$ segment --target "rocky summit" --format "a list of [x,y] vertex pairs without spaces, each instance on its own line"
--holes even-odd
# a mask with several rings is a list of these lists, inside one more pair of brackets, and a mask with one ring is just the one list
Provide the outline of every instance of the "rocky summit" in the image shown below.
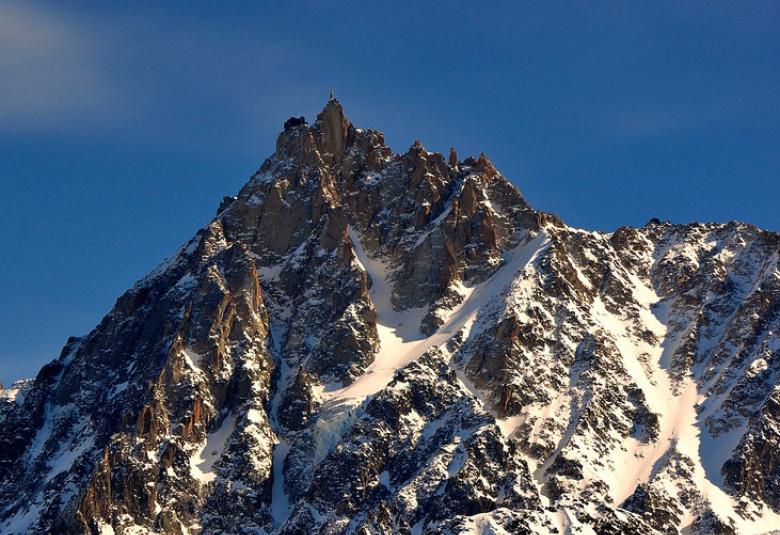
[[43,367],[35,378],[0,390],[0,532],[75,534],[508,534],[757,534],[780,528],[780,235],[745,224],[674,224],[656,220],[606,233],[571,228],[556,216],[533,209],[485,155],[465,158],[428,152],[418,140],[403,155],[392,152],[379,131],[355,128],[333,97],[310,125],[302,116],[288,119],[271,155],[235,197],[224,198],[214,219],[172,256],[123,295],[91,334],[68,340],[59,358]]

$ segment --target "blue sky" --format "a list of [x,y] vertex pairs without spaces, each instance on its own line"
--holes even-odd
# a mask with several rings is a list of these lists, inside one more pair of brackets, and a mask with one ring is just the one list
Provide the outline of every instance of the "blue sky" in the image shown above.
[[653,216],[676,221],[737,219],[780,231],[780,2],[673,2],[403,3],[333,2],[271,3],[165,2],[12,2],[0,2],[0,294],[0,382],[34,375],[41,364],[56,357],[67,336],[86,334],[110,308],[117,297],[211,218],[223,195],[233,195],[270,152],[284,119],[292,115],[315,116],[333,88],[355,125],[382,129],[394,150],[404,152],[417,137],[433,151],[457,146],[461,157],[485,151],[536,207],[557,213],[573,226],[609,230],[624,224],[640,225]]

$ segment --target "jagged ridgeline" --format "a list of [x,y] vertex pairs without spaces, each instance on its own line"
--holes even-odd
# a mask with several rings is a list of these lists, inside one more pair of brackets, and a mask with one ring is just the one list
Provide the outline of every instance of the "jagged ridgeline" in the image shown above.
[[302,117],[288,120],[273,153],[235,197],[224,198],[216,217],[175,254],[127,292],[89,335],[69,340],[58,359],[45,366],[33,381],[17,383],[0,395],[0,533],[472,534],[477,533],[544,534],[754,534],[780,528],[780,236],[741,223],[677,225],[658,221],[605,234],[571,228],[554,216],[536,211],[486,157],[461,159],[429,152],[418,142],[400,156],[387,147],[379,131],[354,128],[333,98],[310,126]]

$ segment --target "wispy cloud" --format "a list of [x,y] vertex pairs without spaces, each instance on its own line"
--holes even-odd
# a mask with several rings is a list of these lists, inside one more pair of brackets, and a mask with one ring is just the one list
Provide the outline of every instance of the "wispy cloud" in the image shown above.
[[0,2],[0,133],[109,134],[113,136],[163,146],[175,140],[176,145],[212,148],[226,139],[245,135],[247,130],[281,122],[280,110],[290,107],[290,86],[308,87],[303,68],[294,71],[300,57],[294,53],[295,41],[282,33],[229,25],[223,21],[179,20],[164,10],[149,13],[131,9],[83,9],[25,2]]
[[775,98],[762,90],[729,86],[719,94],[705,94],[695,97],[682,98],[682,102],[670,102],[653,106],[639,106],[633,109],[608,113],[614,116],[612,127],[620,134],[637,138],[687,133],[698,130],[730,126],[778,117],[778,111],[774,103]]
[[26,3],[2,2],[0,6],[0,131],[48,130],[62,126],[72,129],[74,120],[89,125],[116,115],[115,104],[118,90],[105,74],[98,52],[98,44],[92,40],[88,29],[62,14]]
[[677,114],[662,110],[636,110],[617,117],[617,129],[619,133],[641,137],[670,133],[687,127],[691,122]]

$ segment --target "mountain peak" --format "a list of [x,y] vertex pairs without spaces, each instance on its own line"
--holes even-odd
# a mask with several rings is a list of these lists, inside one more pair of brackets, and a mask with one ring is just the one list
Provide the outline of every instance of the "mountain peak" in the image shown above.
[[780,408],[780,246],[777,237],[745,225],[650,225],[606,234],[570,228],[553,216],[534,210],[484,154],[464,159],[427,152],[419,141],[405,154],[393,154],[378,131],[354,129],[333,94],[310,126],[302,116],[289,118],[273,153],[237,195],[224,200],[215,219],[167,261],[127,292],[89,335],[68,340],[60,358],[44,367],[34,380],[0,390],[0,533],[236,533],[298,534],[303,533],[514,533],[747,534],[780,524]]
[[331,92],[330,98],[323,109],[317,116],[315,126],[319,131],[319,144],[323,155],[330,154],[331,160],[335,160],[341,157],[347,145],[353,127],[350,121],[346,117],[343,109],[340,103]]

